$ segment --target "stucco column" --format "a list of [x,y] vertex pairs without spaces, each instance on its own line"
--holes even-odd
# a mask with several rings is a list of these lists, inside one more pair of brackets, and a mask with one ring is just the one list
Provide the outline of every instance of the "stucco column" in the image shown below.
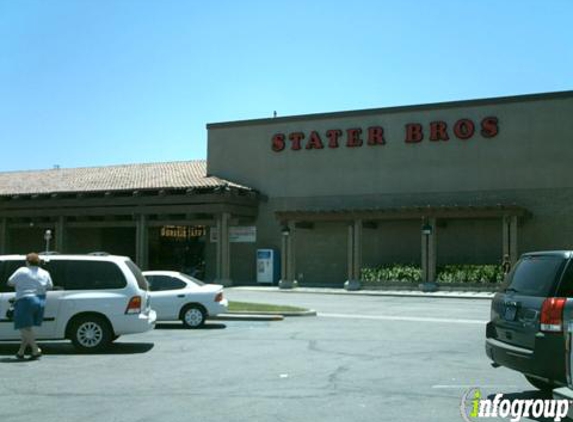
[[61,253],[64,253],[65,231],[65,221],[63,216],[59,216],[56,222],[55,227],[55,250]]
[[142,270],[146,270],[148,267],[148,233],[147,216],[142,214],[142,215],[137,216],[136,227],[136,263]]
[[5,254],[7,253],[8,245],[8,227],[7,218],[1,218],[0,221],[0,254]]
[[281,275],[281,279],[279,282],[279,289],[291,289],[297,287],[298,283],[296,279],[296,249],[295,245],[296,235],[296,227],[293,221],[287,223],[286,227],[284,227],[282,232],[281,253],[282,262]]
[[348,240],[347,244],[348,256],[348,280],[346,281],[344,286],[346,290],[358,290],[362,287],[360,281],[362,261],[362,241],[363,229],[362,220],[356,220],[348,226]]
[[229,233],[230,213],[223,213],[218,216],[217,221],[218,236],[217,243],[217,276],[216,283],[225,286],[232,286],[232,281],[230,275],[230,250]]

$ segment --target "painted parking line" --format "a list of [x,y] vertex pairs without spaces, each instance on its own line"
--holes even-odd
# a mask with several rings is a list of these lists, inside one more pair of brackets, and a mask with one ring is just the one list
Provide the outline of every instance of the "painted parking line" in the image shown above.
[[437,389],[457,389],[455,390],[461,389],[468,390],[466,389],[476,388],[489,389],[500,390],[515,389],[519,387],[518,385],[500,384],[485,385],[465,384],[437,384],[439,385],[434,385],[430,388]]
[[470,324],[483,325],[488,322],[485,320],[464,319],[452,318],[443,318],[421,317],[398,316],[382,315],[365,315],[349,314],[327,313],[318,313],[317,317],[333,318],[354,319],[373,320],[394,321],[417,322],[442,323],[457,324]]

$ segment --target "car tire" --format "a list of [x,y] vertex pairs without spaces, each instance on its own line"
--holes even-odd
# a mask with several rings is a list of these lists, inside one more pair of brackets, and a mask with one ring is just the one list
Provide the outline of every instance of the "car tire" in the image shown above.
[[182,309],[181,314],[181,320],[186,328],[194,329],[203,326],[206,318],[206,312],[201,306],[195,305],[187,305]]
[[525,377],[531,385],[532,385],[539,390],[545,392],[550,392],[556,387],[553,383],[545,381],[542,380],[531,376],[525,375]]
[[114,338],[114,334],[108,322],[105,318],[95,315],[91,316],[86,316],[75,319],[71,325],[70,336],[72,343],[79,352],[86,353],[98,352],[107,348]]

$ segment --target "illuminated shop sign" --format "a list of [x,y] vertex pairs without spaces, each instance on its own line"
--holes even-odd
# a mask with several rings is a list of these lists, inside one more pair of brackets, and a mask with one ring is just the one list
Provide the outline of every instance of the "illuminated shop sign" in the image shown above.
[[206,226],[170,226],[161,226],[160,235],[161,237],[168,238],[176,240],[184,240],[194,238],[202,237],[206,235]]
[[[306,150],[343,147],[352,148],[360,147],[364,145],[373,146],[385,145],[387,141],[383,126],[371,126],[366,128],[355,127],[346,129],[329,129],[323,132],[313,131],[307,133],[300,131],[296,131],[288,133],[277,133],[272,137],[271,146],[273,151],[280,152],[288,148],[294,151],[305,149]],[[425,140],[432,142],[448,141],[453,138],[465,141],[470,139],[478,134],[484,138],[493,138],[499,134],[499,124],[498,117],[487,117],[476,123],[472,119],[464,118],[457,120],[452,125],[444,121],[435,121],[425,125],[418,123],[409,123],[405,125],[403,141],[408,144],[417,144]]]

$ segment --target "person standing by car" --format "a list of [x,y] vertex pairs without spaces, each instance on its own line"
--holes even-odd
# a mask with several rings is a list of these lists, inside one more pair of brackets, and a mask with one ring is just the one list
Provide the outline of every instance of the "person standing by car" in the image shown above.
[[36,253],[29,253],[26,257],[26,266],[18,269],[8,278],[8,285],[14,287],[16,292],[16,301],[14,307],[14,328],[20,330],[22,340],[20,348],[16,355],[17,359],[23,359],[28,345],[31,349],[31,359],[38,359],[41,355],[41,350],[36,343],[33,326],[41,326],[44,312],[46,296],[46,291],[53,288],[53,283],[49,272],[40,267],[40,256]]
[[505,277],[508,275],[511,270],[511,263],[510,258],[508,254],[505,254],[502,261],[501,268]]

